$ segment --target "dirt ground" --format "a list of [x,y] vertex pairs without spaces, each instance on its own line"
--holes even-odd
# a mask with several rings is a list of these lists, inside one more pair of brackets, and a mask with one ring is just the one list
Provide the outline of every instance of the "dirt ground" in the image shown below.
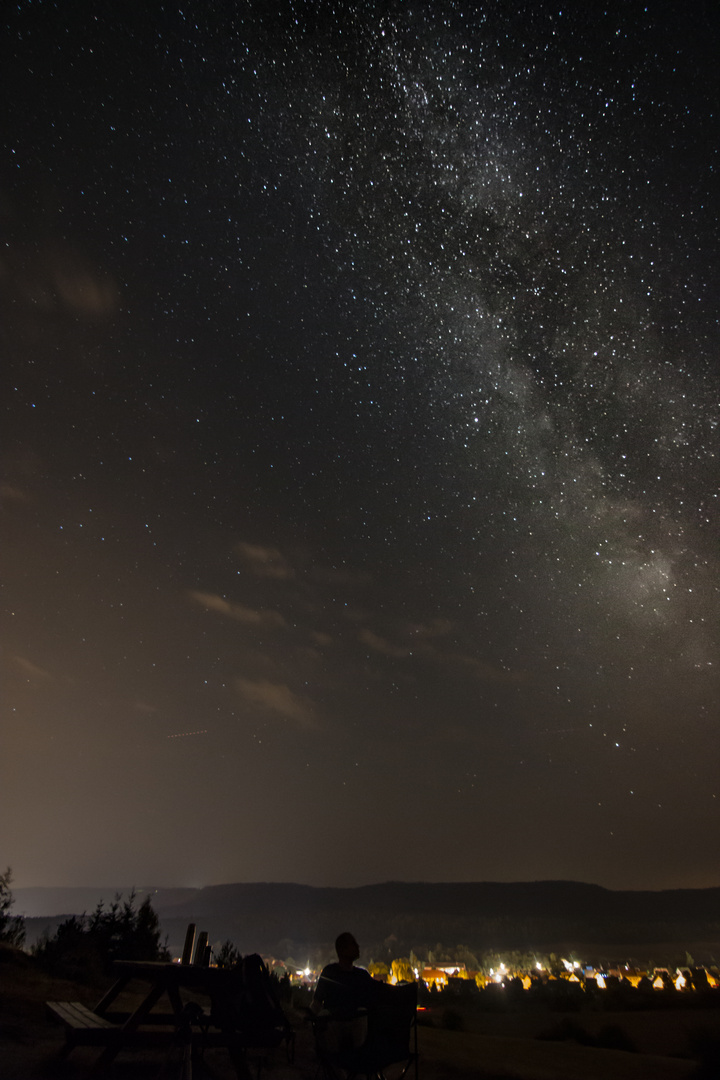
[[[560,1014],[479,1014],[463,1019],[465,1030],[453,1031],[437,1026],[419,1028],[420,1080],[594,1080],[648,1080],[689,1080],[697,1071],[697,1062],[687,1056],[693,1029],[720,1039],[720,1010],[708,1010],[708,1015],[669,1013],[604,1015],[573,1014],[587,1032],[616,1020],[631,1037],[641,1053],[581,1046],[576,1043],[539,1040],[537,1035],[562,1021]],[[67,1059],[59,1056],[64,1043],[64,1029],[46,1016],[45,1000],[84,1000],[91,1004],[99,995],[91,989],[39,974],[32,963],[21,960],[0,965],[0,1080],[86,1080],[99,1051],[77,1047]],[[120,1052],[107,1073],[108,1080],[174,1080],[181,1077],[181,1049],[173,1048],[139,1049]],[[264,1080],[315,1080],[318,1072],[310,1028],[300,1012],[289,1013],[296,1032],[295,1062],[289,1064],[282,1049],[274,1050],[261,1070]],[[217,1080],[232,1080],[235,1075],[225,1049],[206,1051],[204,1074]],[[250,1065],[255,1076],[259,1061],[251,1056]],[[196,1067],[192,1073],[197,1080],[201,1071]]]

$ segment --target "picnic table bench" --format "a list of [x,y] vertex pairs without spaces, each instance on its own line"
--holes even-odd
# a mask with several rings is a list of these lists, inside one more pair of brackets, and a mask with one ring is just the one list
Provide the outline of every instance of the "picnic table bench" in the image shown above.
[[48,1011],[65,1025],[67,1042],[63,1052],[68,1053],[75,1045],[106,1045],[109,1038],[109,1033],[116,1030],[117,1024],[99,1015],[80,1002],[60,1002],[50,1001],[45,1004]]
[[[60,1056],[65,1057],[78,1047],[93,1047],[103,1050],[90,1071],[91,1076],[102,1075],[120,1050],[131,1048],[154,1046],[166,1047],[170,1050],[182,1042],[180,1025],[173,1013],[151,1013],[143,1009],[147,1002],[147,996],[135,1012],[123,1012],[103,1013],[97,1005],[94,1010],[81,1002],[47,1001],[45,1007],[52,1018],[62,1023],[65,1029],[65,1042],[60,1051]],[[185,1039],[192,1051],[192,1033],[188,1024],[187,1031],[191,1037]]]

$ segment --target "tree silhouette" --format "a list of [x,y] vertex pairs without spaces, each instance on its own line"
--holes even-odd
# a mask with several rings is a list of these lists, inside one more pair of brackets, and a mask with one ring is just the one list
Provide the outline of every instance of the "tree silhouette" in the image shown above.
[[25,932],[24,917],[9,914],[14,901],[11,889],[12,873],[9,866],[4,874],[0,874],[0,941],[17,948],[22,948],[25,940]]

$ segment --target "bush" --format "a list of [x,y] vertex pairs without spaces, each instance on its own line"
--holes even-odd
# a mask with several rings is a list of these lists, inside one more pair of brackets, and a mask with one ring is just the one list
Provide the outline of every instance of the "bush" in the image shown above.
[[215,957],[215,962],[219,968],[232,968],[237,966],[242,959],[242,955],[231,940],[227,939],[221,946]]
[[123,903],[119,894],[107,910],[101,901],[91,915],[73,916],[60,924],[52,937],[45,934],[32,950],[41,964],[50,971],[71,978],[95,977],[107,972],[115,960],[170,960],[167,948],[160,944],[159,921],[148,896],[137,909],[134,891]]

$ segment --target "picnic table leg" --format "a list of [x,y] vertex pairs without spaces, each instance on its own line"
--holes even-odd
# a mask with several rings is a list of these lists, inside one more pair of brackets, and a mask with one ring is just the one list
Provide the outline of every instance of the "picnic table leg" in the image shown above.
[[127,974],[123,974],[114,983],[95,1007],[93,1011],[102,1016],[109,1006],[119,995],[131,979],[131,975]]
[[69,1055],[74,1048],[76,1044],[74,1040],[71,1040],[69,1033],[69,1029],[66,1029],[66,1038],[63,1045],[58,1052],[57,1057],[62,1060]]
[[121,1044],[119,1038],[107,1045],[91,1069],[89,1075],[91,1077],[103,1076],[106,1072],[109,1066],[121,1048]]
[[187,1017],[185,1022],[181,1023],[180,1031],[182,1038],[181,1061],[179,1076],[179,1080],[192,1080],[193,1070],[193,1041],[192,1024]]
[[167,991],[168,995],[173,1011],[175,1017],[176,1023],[180,1023],[183,1013],[184,1006],[177,987],[174,983],[168,984]]
[[151,991],[138,1008],[129,1018],[117,1033],[115,1038],[106,1047],[91,1071],[90,1076],[98,1076],[103,1074],[117,1054],[123,1047],[124,1035],[133,1031],[139,1026],[163,994],[167,988],[165,984],[160,984],[152,987]]

